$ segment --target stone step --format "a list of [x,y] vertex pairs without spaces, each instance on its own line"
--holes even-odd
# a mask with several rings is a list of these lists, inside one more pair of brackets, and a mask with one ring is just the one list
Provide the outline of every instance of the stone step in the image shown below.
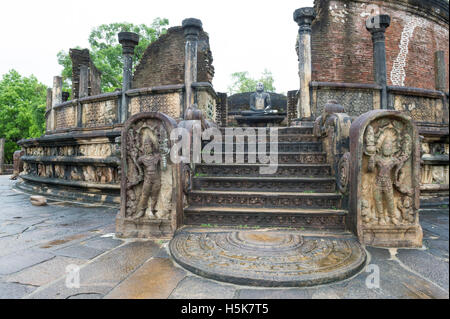
[[[278,164],[327,164],[327,156],[325,152],[278,152]],[[251,164],[248,159],[249,155],[254,155],[256,163],[252,164],[260,163],[259,157],[258,153],[239,153],[231,153],[223,152],[221,157],[222,159],[222,163],[225,163],[225,160],[229,155],[233,163],[237,163],[237,156],[243,156],[243,163],[240,164],[248,163]]]
[[335,184],[336,186],[335,179],[330,177],[326,178],[309,178],[287,177],[261,177],[195,177],[193,180],[193,190],[208,190],[213,191],[238,190],[255,191],[276,192],[325,193],[336,192]]
[[[320,140],[319,138],[313,135],[309,134],[279,134],[278,137],[278,142],[319,142]],[[246,143],[248,140],[248,136],[244,135],[237,135],[239,136],[235,136],[233,140],[235,141],[243,138]],[[269,136],[267,136],[266,139],[269,143],[270,139]],[[222,142],[225,142],[225,138],[222,138]],[[205,142],[208,143],[208,141]]]
[[261,175],[260,168],[268,165],[254,164],[197,164],[195,170],[194,177],[262,177],[302,177],[317,178],[330,177],[331,173],[331,166],[327,164],[278,164],[276,173],[269,175]]
[[[278,135],[312,135],[313,133],[313,128],[312,126],[310,127],[277,127]],[[230,127],[228,128],[233,128],[236,133],[237,128],[238,129],[243,129],[245,132],[245,129],[252,129],[256,132],[258,132],[258,129],[264,129],[266,130],[266,134],[269,134],[271,128],[267,127],[268,128],[254,127]],[[225,128],[221,126],[220,130],[224,133],[225,132]]]
[[345,219],[348,211],[342,210],[318,209],[303,209],[295,208],[291,209],[279,208],[235,208],[211,206],[189,206],[184,211],[184,221],[186,225],[207,225],[212,227],[219,226],[262,227],[281,227],[328,230],[336,230],[345,231]]
[[[322,152],[322,143],[318,142],[281,142],[277,143],[267,143],[265,146],[265,151],[268,152],[273,148],[279,152],[292,153],[298,153],[305,152],[303,153],[314,152]],[[212,144],[211,147],[215,145],[215,147],[222,150],[222,152],[231,151],[235,152],[237,151],[241,151],[236,143],[231,144],[225,143],[219,143],[217,144]],[[249,148],[251,151],[252,149],[247,142],[243,142],[243,152],[248,152]],[[254,151],[258,152],[258,144],[253,144]],[[203,147],[209,143],[210,142],[204,142]]]
[[259,208],[304,208],[309,209],[322,208],[335,210],[341,208],[341,195],[336,193],[304,193],[282,192],[266,192],[232,191],[191,191],[188,195],[188,204],[198,206],[217,206],[236,207]]

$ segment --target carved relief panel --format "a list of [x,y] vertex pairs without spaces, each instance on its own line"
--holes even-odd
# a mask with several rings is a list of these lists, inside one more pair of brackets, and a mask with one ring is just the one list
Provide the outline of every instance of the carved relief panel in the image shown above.
[[376,246],[395,247],[422,247],[422,230],[419,223],[418,211],[419,207],[420,148],[417,130],[410,117],[395,111],[376,110],[365,114],[360,117],[351,125],[351,183],[350,206],[353,214],[356,214],[356,225],[359,238],[363,243]]
[[162,113],[155,112],[137,114],[128,120],[122,132],[121,206],[121,210],[117,218],[117,235],[123,237],[137,237],[154,238],[169,237],[176,228],[179,190],[179,165],[172,164],[170,160],[170,132],[176,125],[175,121]]

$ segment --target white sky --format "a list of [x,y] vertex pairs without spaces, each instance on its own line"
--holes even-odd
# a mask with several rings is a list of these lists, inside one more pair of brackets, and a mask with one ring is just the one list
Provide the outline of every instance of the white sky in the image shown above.
[[46,85],[51,86],[53,76],[60,74],[61,70],[56,57],[57,52],[77,46],[88,47],[87,39],[92,28],[101,24],[116,22],[144,23],[149,24],[157,17],[168,18],[171,26],[181,25],[181,21],[185,18],[194,17],[202,20],[204,30],[209,33],[215,68],[214,87],[217,92],[226,92],[231,82],[231,73],[239,71],[249,71],[252,77],[258,77],[265,68],[269,69],[273,74],[277,91],[285,93],[298,87],[297,58],[295,51],[295,42],[298,28],[293,19],[294,9],[313,5],[313,0],[239,0],[149,0],[145,1],[131,0],[124,1],[114,0],[93,0],[53,1],[49,0],[31,1],[1,1],[0,10],[0,28],[1,32],[0,51],[0,76],[12,69],[26,76],[33,74]]

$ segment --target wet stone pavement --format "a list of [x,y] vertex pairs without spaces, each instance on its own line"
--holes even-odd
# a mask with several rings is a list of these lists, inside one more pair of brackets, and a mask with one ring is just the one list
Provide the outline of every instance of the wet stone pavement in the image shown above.
[[[178,266],[168,254],[168,241],[129,240],[117,239],[114,235],[114,223],[117,210],[108,208],[72,206],[54,202],[44,207],[31,206],[28,195],[14,191],[9,176],[0,176],[0,298],[150,298],[191,299],[238,298],[253,299],[276,298],[290,299],[313,298],[362,298],[366,299],[387,298],[449,298],[449,219],[448,210],[428,211],[421,214],[421,223],[424,230],[424,248],[419,250],[401,249],[395,250],[367,247],[368,263],[369,267],[347,280],[326,285],[306,288],[261,288],[233,285],[202,278]],[[80,287],[72,287],[77,277],[66,275],[78,267]],[[372,279],[379,270],[379,285]]]

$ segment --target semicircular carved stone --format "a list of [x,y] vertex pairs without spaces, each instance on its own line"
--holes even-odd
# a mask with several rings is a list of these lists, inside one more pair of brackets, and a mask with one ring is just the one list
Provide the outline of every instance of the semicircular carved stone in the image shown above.
[[350,169],[352,178],[350,184],[350,210],[359,237],[361,242],[369,245],[389,247],[422,247],[422,231],[418,217],[419,203],[420,171],[420,145],[418,131],[415,125],[409,116],[397,111],[376,110],[364,114],[354,121],[350,130]]
[[116,221],[116,233],[120,237],[157,238],[170,238],[177,227],[180,216],[179,198],[182,194],[180,172],[180,165],[170,162],[170,151],[172,144],[170,140],[170,134],[177,125],[175,120],[160,112],[149,112],[136,114],[126,122],[122,131],[121,144],[121,210]]

